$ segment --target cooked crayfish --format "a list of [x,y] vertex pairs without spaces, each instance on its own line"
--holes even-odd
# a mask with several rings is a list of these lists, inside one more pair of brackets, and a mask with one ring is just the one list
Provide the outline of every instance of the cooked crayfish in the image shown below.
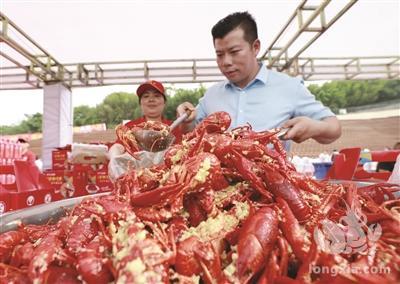
[[[400,283],[400,201],[395,197],[400,187],[395,185],[377,184],[358,189],[353,183],[335,184],[317,181],[298,173],[286,158],[286,154],[276,135],[280,129],[255,133],[249,125],[229,130],[231,119],[226,112],[217,112],[206,118],[178,144],[171,146],[165,155],[165,163],[145,169],[131,169],[117,180],[114,192],[110,195],[85,199],[55,224],[35,225],[23,225],[17,230],[0,235],[0,283],[62,283],[183,283],[297,283]],[[133,157],[140,148],[130,129],[120,125],[116,130],[119,139]],[[160,130],[161,124],[144,124],[137,127]],[[386,268],[378,272],[373,268]]]

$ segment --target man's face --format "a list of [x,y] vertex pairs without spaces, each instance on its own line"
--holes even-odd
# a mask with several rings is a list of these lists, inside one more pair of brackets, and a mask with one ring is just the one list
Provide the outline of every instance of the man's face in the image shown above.
[[230,32],[224,37],[222,39],[218,38],[214,40],[214,45],[217,57],[217,63],[219,68],[225,77],[230,81],[242,88],[246,86],[256,75],[259,69],[257,61],[257,55],[260,49],[260,43],[258,39],[251,44],[244,39],[244,31],[240,28],[236,28]]
[[161,116],[165,106],[165,103],[164,98],[162,94],[154,90],[149,90],[142,94],[141,99],[141,106],[144,116],[149,117],[156,117]]

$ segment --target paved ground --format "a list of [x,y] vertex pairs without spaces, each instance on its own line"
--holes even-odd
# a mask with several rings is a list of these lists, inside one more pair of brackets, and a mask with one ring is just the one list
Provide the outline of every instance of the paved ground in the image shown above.
[[[292,154],[303,156],[318,156],[319,153],[325,152],[330,153],[334,150],[338,150],[350,147],[356,147],[367,148],[371,150],[381,150],[387,147],[392,147],[395,143],[400,141],[400,117],[399,110],[393,110],[389,112],[359,113],[342,116],[338,116],[342,124],[342,136],[334,143],[327,145],[322,145],[312,140],[299,144],[294,143],[292,149]],[[74,134],[74,142],[80,143],[99,142],[110,142],[115,140],[115,134],[114,130],[106,130],[108,131],[83,134]],[[41,156],[41,139],[30,142],[31,148],[37,155]]]
[[342,126],[342,135],[338,140],[331,144],[327,145],[322,145],[312,140],[310,140],[300,144],[294,144],[292,148],[292,153],[302,156],[316,156],[320,153],[324,152],[331,153],[334,149],[339,150],[344,148],[355,147],[367,148],[371,150],[382,150],[386,147],[392,147],[395,143],[400,141],[400,116],[393,117],[357,120],[341,120]]

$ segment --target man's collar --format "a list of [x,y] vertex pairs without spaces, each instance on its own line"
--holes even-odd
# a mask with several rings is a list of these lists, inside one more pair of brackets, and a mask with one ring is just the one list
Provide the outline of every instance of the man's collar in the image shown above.
[[259,64],[260,68],[259,71],[256,76],[254,80],[255,81],[257,80],[263,82],[261,83],[267,84],[267,79],[269,71],[263,62],[260,62]]

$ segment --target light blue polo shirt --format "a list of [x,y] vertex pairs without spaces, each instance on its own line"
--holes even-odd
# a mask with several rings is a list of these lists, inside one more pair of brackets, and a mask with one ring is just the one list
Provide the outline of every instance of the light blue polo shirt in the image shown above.
[[322,105],[308,90],[304,85],[302,79],[291,77],[285,74],[267,69],[264,64],[260,64],[260,69],[256,77],[247,86],[242,89],[227,80],[218,83],[209,88],[205,94],[199,101],[197,108],[197,113],[196,122],[198,123],[207,116],[212,113],[219,111],[225,111],[230,114],[232,121],[230,129],[249,123],[255,131],[262,131],[281,126],[286,121],[292,118],[300,116],[306,116],[316,120],[320,120],[327,117],[335,116],[330,109]]

